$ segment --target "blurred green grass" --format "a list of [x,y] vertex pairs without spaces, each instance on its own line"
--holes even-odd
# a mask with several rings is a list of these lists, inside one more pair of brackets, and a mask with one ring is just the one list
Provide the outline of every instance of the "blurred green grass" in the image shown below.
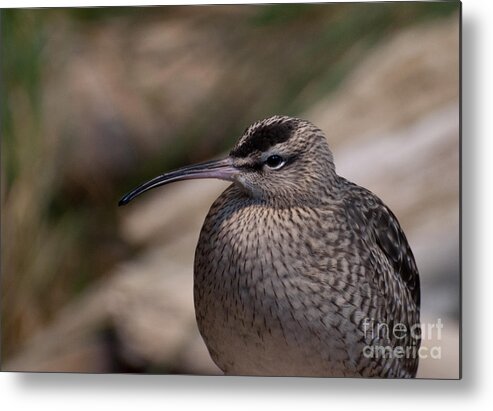
[[[75,29],[82,31],[119,20],[128,21],[136,27],[150,19],[172,19],[175,12],[183,11],[184,7],[110,8],[1,10],[1,107],[2,163],[1,167],[2,221],[2,276],[1,280],[2,358],[12,356],[23,342],[50,320],[60,308],[94,281],[103,276],[119,261],[135,252],[119,238],[114,200],[118,195],[156,172],[213,155],[231,147],[241,127],[261,117],[276,113],[295,115],[301,112],[310,104],[334,91],[351,70],[376,43],[403,27],[446,16],[458,10],[458,2],[410,3],[353,3],[337,5],[293,5],[241,6],[249,9],[229,41],[247,41],[255,33],[261,33],[262,43],[269,39],[286,49],[264,51],[280,57],[289,70],[279,71],[279,66],[256,67],[257,61],[246,54],[243,61],[230,63],[233,68],[240,63],[247,72],[274,77],[279,93],[252,89],[254,104],[247,110],[240,104],[235,104],[233,96],[223,89],[202,107],[202,115],[174,136],[173,143],[159,150],[139,168],[114,177],[108,191],[97,201],[81,192],[68,192],[60,170],[64,164],[63,147],[47,143],[46,133],[49,128],[42,115],[45,59],[44,51],[50,40],[48,34],[51,25],[62,19],[73,22]],[[312,41],[304,43],[297,41],[297,33],[302,32]],[[211,119],[228,118],[211,130]],[[203,135],[215,133],[215,139],[204,142]],[[188,7],[187,12],[201,12],[201,8]],[[235,81],[234,71],[228,81]]]

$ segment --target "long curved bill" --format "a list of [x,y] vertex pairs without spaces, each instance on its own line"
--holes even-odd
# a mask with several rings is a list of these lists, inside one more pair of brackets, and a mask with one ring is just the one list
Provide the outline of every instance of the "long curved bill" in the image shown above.
[[145,192],[152,189],[172,182],[190,179],[199,179],[212,178],[230,181],[234,181],[235,176],[239,173],[237,168],[233,166],[232,161],[228,158],[220,160],[215,160],[184,167],[161,175],[139,186],[122,197],[118,204],[120,206],[126,205],[135,198]]

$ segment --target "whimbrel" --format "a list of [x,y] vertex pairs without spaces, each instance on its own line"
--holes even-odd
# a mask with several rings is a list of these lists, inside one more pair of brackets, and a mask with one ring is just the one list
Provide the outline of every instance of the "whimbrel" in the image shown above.
[[375,194],[337,175],[325,134],[309,121],[283,116],[274,116],[249,126],[227,158],[185,167],[159,176],[140,186],[123,197],[119,204],[124,205],[147,190],[172,182],[187,179],[216,178],[233,182],[213,204],[204,222],[196,250],[194,268],[194,298],[197,323],[212,359],[226,374],[247,375],[332,376],[408,378],[415,376],[418,364],[420,291],[418,270],[411,249],[395,215]]

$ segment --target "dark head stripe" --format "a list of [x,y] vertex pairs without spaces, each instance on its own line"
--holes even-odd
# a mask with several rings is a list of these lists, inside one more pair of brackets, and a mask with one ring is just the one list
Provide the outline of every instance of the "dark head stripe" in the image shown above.
[[245,138],[241,140],[239,144],[233,148],[229,155],[240,158],[248,157],[254,151],[264,152],[274,145],[287,141],[292,135],[296,127],[295,120],[291,119],[287,120],[283,119],[278,119],[280,120],[269,123],[258,123],[247,130]]

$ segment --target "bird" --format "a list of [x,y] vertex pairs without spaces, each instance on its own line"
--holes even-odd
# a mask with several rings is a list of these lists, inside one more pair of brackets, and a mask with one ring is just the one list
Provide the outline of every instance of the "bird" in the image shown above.
[[214,178],[232,182],[211,206],[200,233],[195,253],[194,268],[194,302],[197,325],[213,361],[227,375],[334,377],[412,378],[416,376],[419,360],[420,336],[420,289],[419,274],[412,250],[394,213],[375,194],[337,174],[327,137],[322,130],[305,119],[276,115],[251,124],[244,132],[226,158],[204,162],[165,173],[143,184],[122,197],[118,205],[124,205],[148,190],[173,182],[190,179]]

